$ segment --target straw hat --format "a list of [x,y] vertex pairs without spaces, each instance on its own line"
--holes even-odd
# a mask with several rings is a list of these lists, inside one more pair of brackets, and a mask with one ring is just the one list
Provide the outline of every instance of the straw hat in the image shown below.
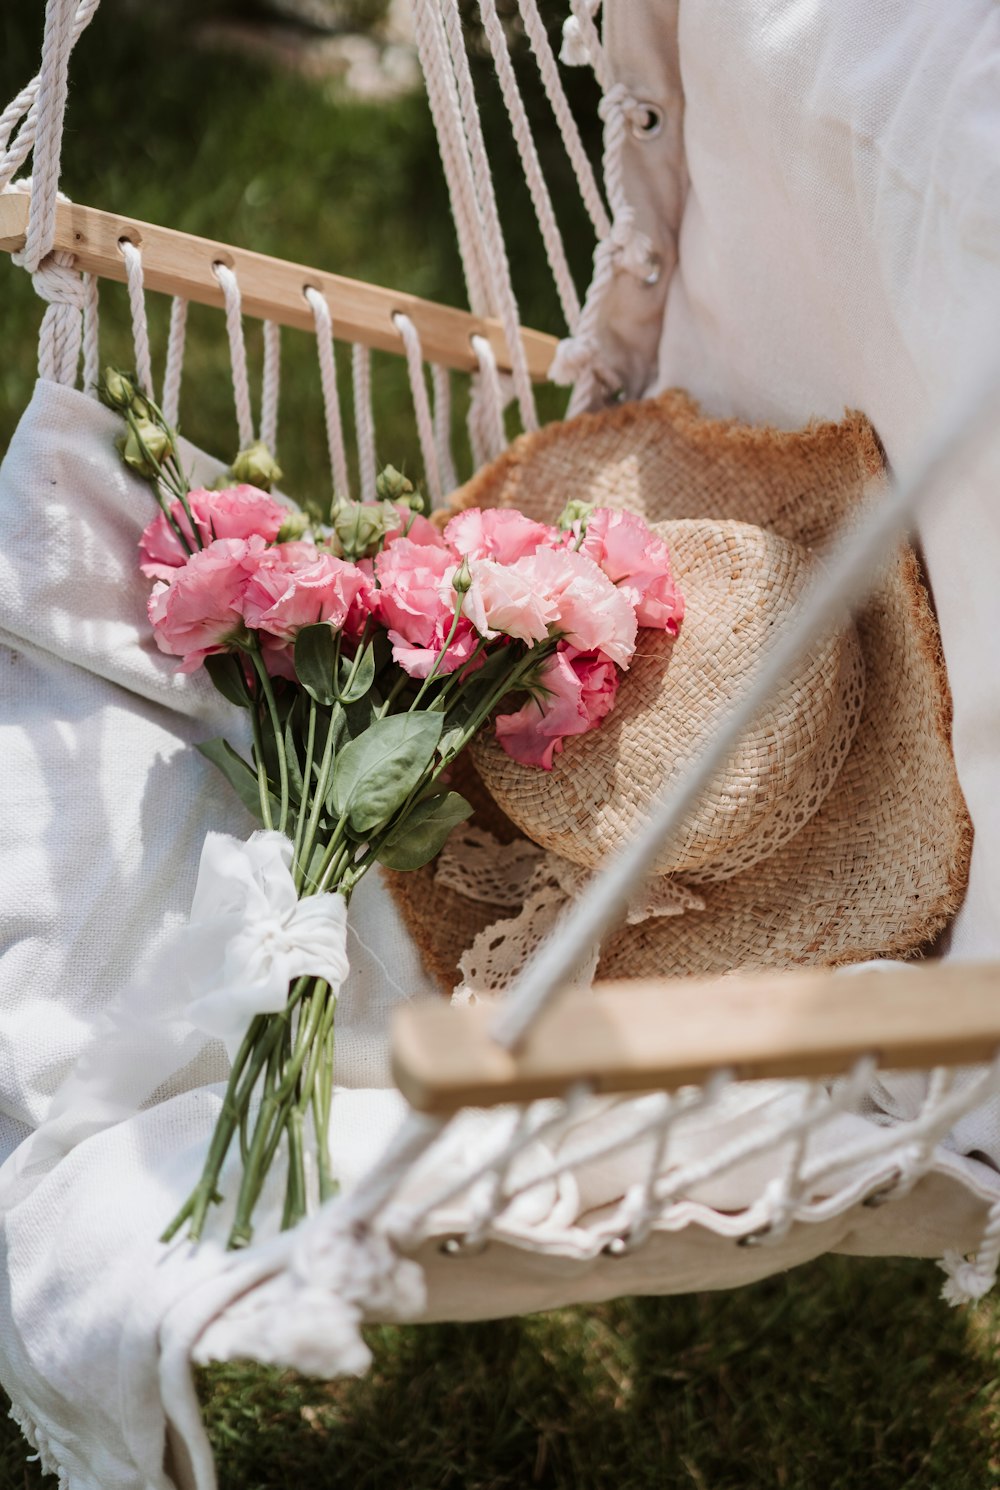
[[[825,640],[775,698],[655,868],[695,891],[704,908],[620,928],[601,947],[600,977],[708,975],[736,968],[832,965],[873,957],[914,955],[939,933],[960,904],[967,877],[971,830],[950,750],[950,701],[935,624],[913,552],[906,548],[885,567],[875,594],[852,624]],[[477,804],[476,822],[507,842],[520,833],[577,865],[594,866],[626,836],[663,779],[677,774],[704,741],[776,627],[789,615],[821,550],[885,481],[883,458],[872,428],[860,414],[792,434],[702,418],[686,395],[675,393],[560,424],[521,439],[452,498],[452,507],[515,506],[533,518],[552,520],[569,497],[638,512],[665,537],[687,609],[678,639],[645,630],[612,714],[597,731],[567,741],[550,774],[513,763],[488,734],[475,745],[456,785]],[[431,970],[451,988],[462,951],[505,911],[435,881],[433,867],[390,877],[394,894]]]

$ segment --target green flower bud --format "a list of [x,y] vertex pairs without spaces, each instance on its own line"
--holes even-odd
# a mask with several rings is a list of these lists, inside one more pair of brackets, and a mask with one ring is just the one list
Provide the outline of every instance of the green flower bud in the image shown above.
[[301,539],[310,526],[310,520],[307,513],[290,510],[282,523],[277,536],[277,542],[282,543]]
[[391,465],[386,465],[376,478],[376,494],[381,501],[400,502],[410,505],[407,500],[415,491],[413,483],[395,468]]
[[395,506],[387,501],[369,505],[343,498],[336,500],[331,513],[332,541],[338,546],[344,558],[353,561],[369,556],[380,548],[387,533],[402,526],[403,520]]
[[463,558],[461,563],[456,571],[452,581],[452,587],[457,594],[464,595],[471,588],[472,582],[471,572],[467,556]]
[[231,475],[236,482],[249,484],[269,492],[274,484],[280,482],[283,474],[264,441],[257,441],[238,453],[232,464]]
[[557,527],[563,531],[570,530],[579,522],[581,535],[585,533],[589,519],[594,509],[595,504],[572,498],[565,506],[557,520]]
[[137,387],[133,378],[109,366],[104,371],[98,385],[99,398],[107,406],[119,411],[124,411],[131,408],[137,393]]
[[155,479],[164,460],[172,453],[173,445],[169,432],[146,418],[138,418],[130,422],[127,435],[119,443],[119,448],[126,464],[138,474],[147,479]]

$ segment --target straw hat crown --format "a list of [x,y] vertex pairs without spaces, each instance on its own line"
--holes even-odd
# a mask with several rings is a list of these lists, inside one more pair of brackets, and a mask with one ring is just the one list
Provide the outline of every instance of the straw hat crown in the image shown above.
[[[611,714],[599,730],[569,740],[550,773],[523,766],[509,758],[488,732],[472,752],[477,770],[493,799],[529,838],[577,864],[594,867],[630,833],[664,782],[676,778],[703,746],[777,630],[789,623],[811,571],[810,556],[800,545],[759,527],[731,519],[672,520],[652,525],[670,548],[674,576],[685,598],[688,618],[676,639],[657,631],[641,630],[635,658]],[[680,873],[694,882],[725,878],[752,866],[801,829],[831,788],[853,741],[863,703],[864,665],[855,629],[849,626],[815,650],[757,720],[720,777],[654,866],[659,874]]]

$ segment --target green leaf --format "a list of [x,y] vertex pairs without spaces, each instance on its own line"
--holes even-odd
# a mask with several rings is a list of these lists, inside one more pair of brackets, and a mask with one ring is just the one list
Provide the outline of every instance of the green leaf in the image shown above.
[[375,675],[375,661],[373,649],[368,645],[358,659],[341,658],[339,662],[336,695],[344,705],[362,699],[372,687]]
[[357,738],[365,732],[375,720],[376,712],[383,700],[374,688],[362,698],[344,706],[347,733],[353,738]]
[[288,776],[290,799],[297,804],[301,802],[303,789],[303,779],[299,759],[295,723],[295,715],[297,710],[293,708],[289,713],[285,722],[284,735],[285,756]]
[[241,708],[249,708],[252,702],[252,697],[247,684],[242,662],[237,656],[231,653],[219,653],[210,655],[204,659],[204,666],[212,682],[218,691],[230,702]]
[[297,634],[294,647],[295,670],[299,680],[306,692],[324,706],[334,702],[336,696],[334,685],[336,656],[335,633],[327,622],[319,622],[302,628]]
[[346,815],[353,830],[364,832],[386,823],[406,800],[431,762],[442,731],[442,714],[419,711],[376,720],[361,735],[347,743],[338,754],[330,798],[337,816]]
[[391,833],[377,854],[378,861],[393,870],[415,870],[427,863],[439,852],[454,827],[468,818],[473,810],[472,805],[456,792],[448,791],[425,799],[417,803],[401,825]]
[[[196,745],[197,750],[218,768],[233,788],[244,805],[258,821],[263,821],[260,806],[260,797],[256,772],[233,748],[225,739],[219,737]],[[276,820],[280,809],[276,798],[271,793],[272,814]]]

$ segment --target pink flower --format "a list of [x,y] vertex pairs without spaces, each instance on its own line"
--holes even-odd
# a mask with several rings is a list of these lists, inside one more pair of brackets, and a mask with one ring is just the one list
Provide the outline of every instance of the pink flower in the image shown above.
[[472,508],[458,514],[449,521],[444,530],[444,540],[457,554],[473,559],[494,559],[504,564],[509,564],[536,551],[541,545],[554,546],[562,542],[562,535],[553,527],[532,520],[514,509],[486,509]]
[[521,764],[551,770],[555,754],[561,752],[565,738],[585,733],[598,726],[613,707],[620,678],[614,664],[603,657],[578,653],[574,648],[561,646],[542,666],[541,683],[548,693],[541,702],[531,699],[518,711],[497,717],[495,725],[497,739],[506,753]]
[[383,547],[388,548],[405,537],[409,541],[422,546],[445,549],[445,541],[437,527],[421,514],[413,512],[403,504],[395,504],[401,518],[401,527],[388,530],[383,541]]
[[633,605],[640,626],[662,629],[672,635],[676,635],[684,613],[684,601],[672,578],[669,550],[661,538],[650,530],[642,519],[633,513],[597,507],[591,514],[580,551],[592,558]]
[[[352,613],[363,622],[364,611],[363,598],[371,584],[357,567],[325,552],[317,552],[311,545],[289,544],[272,549],[273,559],[261,564],[247,585],[243,606],[244,619],[249,628],[266,632],[282,641],[292,641],[301,627],[326,620],[335,630],[346,629]],[[282,549],[307,549],[306,553],[283,554]]]
[[[240,485],[221,491],[196,489],[188,493],[188,504],[202,544],[207,545],[215,539],[240,539],[258,535],[269,542],[275,540],[288,511],[262,491],[250,485]],[[171,581],[176,570],[183,566],[188,556],[165,514],[161,512],[147,526],[140,539],[141,571],[149,577]],[[171,515],[193,546],[197,548],[189,520],[179,499],[174,498],[170,507]]]
[[175,574],[172,584],[156,583],[149,598],[148,612],[158,647],[166,653],[183,657],[182,672],[192,672],[208,655],[225,650],[243,629],[243,607],[247,586],[269,551],[265,538],[255,534],[248,539],[219,539],[193,554]]
[[637,628],[636,616],[628,596],[617,589],[594,561],[585,555],[567,548],[543,548],[517,561],[511,568],[527,579],[536,592],[554,603],[556,614],[553,624],[570,645],[583,652],[600,652],[623,669],[627,669],[634,651]]
[[[452,585],[457,566],[454,556],[445,548],[417,543],[402,537],[374,557],[374,566],[380,587],[371,599],[374,613],[387,628],[396,662],[412,677],[427,677],[451,633],[458,597]],[[443,675],[468,662],[480,640],[470,622],[462,616],[438,670]]]
[[548,638],[550,625],[556,621],[558,613],[555,601],[537,588],[531,575],[521,573],[516,565],[504,564],[491,559],[475,559],[470,563],[471,584],[463,603],[463,612],[482,636],[491,637],[502,634],[531,643]]

